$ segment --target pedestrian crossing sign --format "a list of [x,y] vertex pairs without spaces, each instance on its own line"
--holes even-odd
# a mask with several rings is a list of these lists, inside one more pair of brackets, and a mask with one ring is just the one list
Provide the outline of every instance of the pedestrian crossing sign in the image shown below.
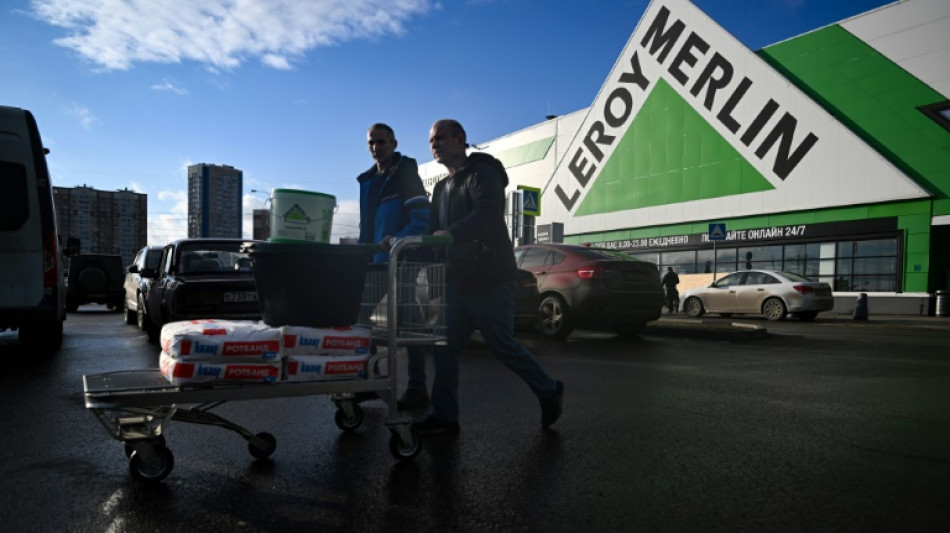
[[710,223],[709,226],[708,236],[708,240],[713,241],[722,241],[726,240],[726,223]]
[[537,188],[520,185],[517,187],[522,193],[522,213],[525,215],[536,216],[534,217],[540,216],[540,201],[541,189]]

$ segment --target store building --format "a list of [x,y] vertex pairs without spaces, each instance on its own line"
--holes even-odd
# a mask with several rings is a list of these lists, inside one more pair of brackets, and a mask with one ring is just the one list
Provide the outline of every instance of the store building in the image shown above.
[[[903,0],[756,51],[750,50],[687,0],[654,0],[648,7],[590,107],[478,145],[504,162],[514,190],[521,186],[540,188],[539,236],[563,232],[563,242],[584,243],[621,250],[678,270],[683,291],[740,268],[762,268],[793,271],[834,285],[837,312],[848,312],[860,293],[867,293],[872,313],[933,314],[935,291],[950,288],[950,37],[950,3],[943,0]],[[430,161],[419,168],[429,188],[446,174],[442,166]]]

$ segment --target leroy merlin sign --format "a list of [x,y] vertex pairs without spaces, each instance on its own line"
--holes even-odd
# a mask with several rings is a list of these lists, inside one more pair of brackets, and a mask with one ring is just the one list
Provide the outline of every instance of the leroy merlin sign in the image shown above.
[[[609,131],[624,127],[635,111],[634,93],[648,90],[652,81],[641,65],[641,55],[648,55],[660,65],[664,65],[668,74],[708,110],[715,112],[716,119],[745,146],[755,145],[754,155],[761,160],[770,155],[773,175],[785,180],[818,141],[818,136],[808,130],[795,139],[799,120],[772,97],[760,105],[746,98],[755,83],[746,76],[737,76],[732,61],[721,53],[712,49],[710,43],[699,33],[688,28],[685,22],[673,16],[669,8],[661,4],[639,42],[639,48],[630,55],[626,67],[616,78],[617,84],[602,102],[599,118],[589,125],[568,164],[568,169],[579,186],[568,192],[568,187],[556,186],[555,193],[567,209],[572,208],[605,156],[605,148],[610,147],[618,138]],[[735,113],[741,106],[756,106],[751,122],[744,123],[737,119]],[[780,116],[779,120],[769,123],[773,116]]]
[[[618,213],[629,212],[631,225],[659,224],[694,219],[718,219],[744,214],[786,211],[925,196],[925,192],[859,138],[687,0],[653,0],[594,101],[549,184],[546,211],[555,221],[584,216],[584,222],[570,231],[598,231],[615,227]],[[741,195],[754,200],[725,203],[721,197]],[[701,128],[682,126],[695,117]]]

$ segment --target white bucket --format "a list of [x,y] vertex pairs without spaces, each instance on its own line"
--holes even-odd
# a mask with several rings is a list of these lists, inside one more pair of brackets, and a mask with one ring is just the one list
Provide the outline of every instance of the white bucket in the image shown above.
[[329,243],[331,232],[333,215],[337,208],[335,196],[322,193],[291,189],[271,189],[270,242],[316,242]]

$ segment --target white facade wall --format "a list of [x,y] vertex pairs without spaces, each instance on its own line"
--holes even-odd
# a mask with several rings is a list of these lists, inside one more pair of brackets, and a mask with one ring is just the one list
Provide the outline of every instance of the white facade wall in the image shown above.
[[950,0],[904,0],[852,18],[841,23],[841,26],[898,65],[939,92],[945,97],[950,98],[950,35],[947,22],[950,18]]

